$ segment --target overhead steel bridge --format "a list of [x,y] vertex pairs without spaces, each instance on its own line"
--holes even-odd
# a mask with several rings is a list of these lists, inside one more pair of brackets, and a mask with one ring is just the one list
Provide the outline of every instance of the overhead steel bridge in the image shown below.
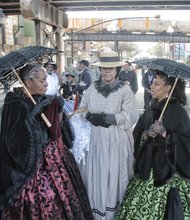
[[155,33],[148,34],[138,33],[118,32],[114,32],[116,33],[111,32],[108,32],[104,33],[81,33],[73,34],[73,38],[71,37],[72,33],[68,33],[69,39],[73,39],[73,41],[115,41],[138,42],[165,42],[184,43],[190,43],[190,37],[189,35],[173,33],[173,34],[166,33],[154,34]]
[[[190,10],[190,0],[120,0],[48,0],[0,0],[0,8],[5,15],[22,15],[26,19],[32,20],[34,22],[35,30],[35,45],[43,45],[49,43],[54,47],[61,49],[62,41],[63,41],[62,34],[63,28],[68,28],[68,17],[66,12],[73,11],[107,11],[111,10],[115,11],[128,10],[134,10],[138,11],[147,10]],[[81,41],[126,41],[130,42],[135,41],[168,42],[180,42],[189,43],[190,41],[189,36],[184,34],[180,35],[174,34],[170,35],[166,34],[150,34],[152,35],[144,34],[124,33],[120,32],[114,33],[109,32],[107,33],[71,33],[71,41]],[[3,37],[4,31],[4,27],[0,22],[0,27],[1,37],[3,40],[0,44],[4,45],[4,41]],[[57,56],[57,63],[61,63],[60,56]],[[50,25],[52,29],[48,29]],[[20,26],[18,26],[19,31]]]
[[122,10],[189,10],[190,8],[190,1],[188,0],[132,0],[79,0],[1,0],[0,3],[0,8],[2,8],[5,14],[10,15],[22,14],[22,4],[26,4],[27,2],[32,5],[36,3],[40,6],[42,7],[43,3],[45,3],[58,9],[65,12],[72,11],[89,11]]

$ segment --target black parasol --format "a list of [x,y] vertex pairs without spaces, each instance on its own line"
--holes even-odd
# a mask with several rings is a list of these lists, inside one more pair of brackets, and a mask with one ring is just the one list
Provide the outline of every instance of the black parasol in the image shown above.
[[[35,100],[33,98],[18,75],[17,70],[21,69],[22,68],[26,65],[30,63],[43,63],[44,58],[46,60],[50,57],[57,53],[57,49],[49,48],[41,46],[28,46],[30,47],[25,47],[15,51],[13,51],[6,55],[0,58],[0,82],[6,86],[10,86],[13,81],[14,83],[14,80],[19,80],[28,95],[32,101],[34,105],[36,104]],[[41,115],[48,127],[52,126],[51,125],[49,121],[44,114],[43,112]]]
[[10,85],[14,78],[15,79],[16,79],[14,74],[13,73],[13,69],[17,70],[17,69],[21,68],[25,65],[29,63],[41,63],[44,61],[43,60],[47,59],[57,53],[57,50],[53,48],[49,48],[41,46],[29,46],[11,52],[4,56],[0,58],[0,82],[5,85],[5,86]]
[[187,65],[183,63],[178,62],[173,60],[161,58],[151,58],[149,59],[145,59],[134,61],[132,62],[142,67],[145,66],[152,69],[153,70],[159,70],[163,72],[169,76],[175,78],[175,82],[171,90],[164,107],[158,121],[160,121],[161,120],[172,94],[179,78],[187,82],[188,83],[190,83],[190,66]]
[[141,68],[148,67],[151,63],[152,61],[156,59],[157,58],[146,58],[144,59],[143,59],[132,61],[132,63],[136,64]]
[[190,66],[187,65],[183,63],[178,62],[173,60],[161,58],[151,58],[149,59],[145,59],[133,61],[133,63],[137,64],[142,67],[145,66],[154,70],[159,70],[171,77],[180,78],[182,79],[190,82]]

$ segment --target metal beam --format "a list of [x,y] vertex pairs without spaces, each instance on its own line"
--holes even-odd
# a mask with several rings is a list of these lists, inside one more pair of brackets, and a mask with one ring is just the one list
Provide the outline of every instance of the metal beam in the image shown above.
[[4,14],[9,15],[21,15],[25,18],[27,19],[38,20],[42,21],[47,24],[61,28],[67,28],[68,24],[68,17],[66,13],[58,8],[52,5],[48,2],[43,0],[14,0],[10,1],[4,0],[5,1],[0,1],[0,8],[2,8]]
[[[21,10],[21,14],[22,14],[24,18],[30,19],[43,21],[44,23],[61,28],[63,28],[63,27],[67,28],[68,24],[68,22],[67,15],[61,10],[57,8],[42,0],[20,0]],[[63,21],[66,20],[67,20],[67,22]]]
[[[64,4],[67,3],[74,3],[72,4],[80,3],[82,2],[86,4],[87,2],[87,5],[90,1],[93,4],[97,3],[96,4],[104,2],[104,3],[107,2],[112,3],[116,3],[116,0],[49,0],[49,2],[54,2],[58,3],[60,2]],[[133,1],[129,0],[117,0],[117,2],[121,2],[125,3],[130,2],[143,2],[146,0],[131,0]],[[167,0],[164,2],[172,2],[172,0]],[[147,0],[147,2],[151,2],[153,0]],[[178,0],[181,1],[185,1],[183,0]],[[162,2],[164,0],[160,1]],[[159,0],[154,0],[157,1]],[[189,0],[184,0],[187,1]]]
[[188,0],[177,0],[179,1],[165,0],[167,1],[161,0],[163,1],[157,0],[152,1],[146,0],[148,1],[142,0],[120,0],[116,2],[117,1],[107,0],[97,0],[93,1],[85,0],[80,1],[64,0],[66,1],[60,0],[49,0],[50,4],[54,5],[54,6],[66,11],[87,11],[94,10],[92,11],[103,10],[189,10],[190,8],[190,1]]
[[[115,41],[138,42],[164,42],[183,43],[190,43],[190,37],[189,35],[175,34],[165,34],[167,33],[161,34],[146,34],[140,33],[142,34],[125,33],[116,32],[114,33],[109,32],[105,33],[80,33],[74,34],[73,39],[73,41]],[[72,38],[72,33],[67,33],[67,34],[71,40]]]
[[[86,11],[115,10],[190,10],[190,1],[188,0],[165,0],[167,1],[161,0],[145,0],[117,0],[119,1],[111,0],[58,0],[47,0],[46,3],[51,5],[63,11]],[[11,15],[15,14],[18,15],[21,13],[20,10],[21,6],[20,5],[21,0],[1,0],[0,2],[0,6],[3,10],[6,15]],[[39,0],[40,3],[41,0]]]

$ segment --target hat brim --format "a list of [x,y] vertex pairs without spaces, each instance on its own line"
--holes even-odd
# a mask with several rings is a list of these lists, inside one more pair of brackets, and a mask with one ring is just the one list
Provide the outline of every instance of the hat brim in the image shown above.
[[109,68],[122,66],[126,63],[119,61],[117,62],[100,62],[94,63],[91,65],[102,67]]
[[64,76],[68,77],[66,76],[70,76],[74,78],[75,78],[75,76],[71,74],[67,74]]

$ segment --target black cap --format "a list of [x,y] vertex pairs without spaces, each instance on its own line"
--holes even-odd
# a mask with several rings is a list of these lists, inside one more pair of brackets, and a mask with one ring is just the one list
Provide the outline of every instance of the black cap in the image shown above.
[[71,77],[75,78],[75,75],[73,73],[69,72],[68,72],[64,75],[67,77],[68,76],[73,76]]
[[132,65],[131,62],[127,61],[124,62],[130,66]]
[[89,66],[89,62],[86,60],[81,60],[79,63],[80,64],[84,64],[87,68]]
[[52,65],[54,69],[57,69],[57,65],[54,61],[50,60],[44,65],[45,69],[47,66],[48,65]]

